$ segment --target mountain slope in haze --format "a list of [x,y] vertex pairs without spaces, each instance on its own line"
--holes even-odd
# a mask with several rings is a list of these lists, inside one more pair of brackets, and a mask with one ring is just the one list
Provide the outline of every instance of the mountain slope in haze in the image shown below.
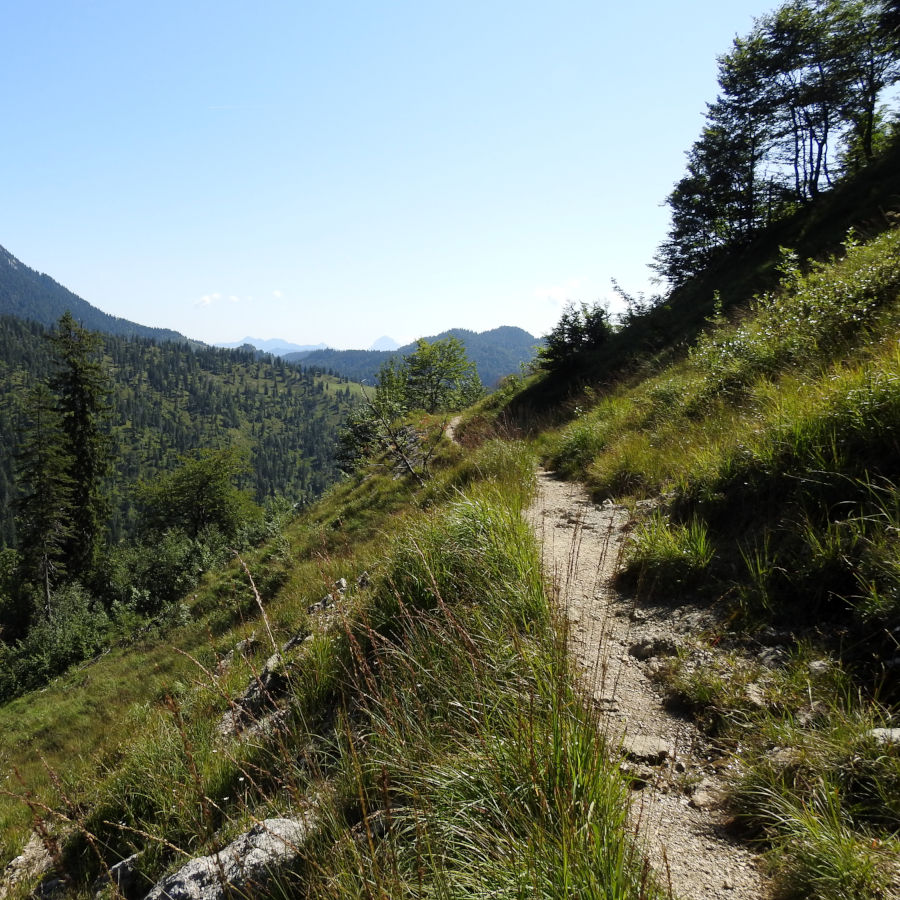
[[[480,378],[486,387],[494,388],[501,378],[520,371],[521,365],[529,363],[534,357],[539,340],[523,329],[513,326],[502,326],[481,333],[455,328],[423,339],[429,342],[454,337],[462,342],[470,359],[476,364]],[[288,362],[332,371],[351,380],[366,383],[373,383],[381,366],[393,357],[407,355],[415,350],[417,344],[411,343],[392,351],[362,350],[340,350],[327,349],[308,353],[288,354],[282,357]]]
[[278,356],[283,356],[289,353],[314,351],[322,349],[326,349],[327,345],[323,343],[313,344],[298,344],[278,338],[266,339],[261,339],[247,336],[240,341],[214,344],[216,346],[228,349],[238,349],[248,345],[258,350]]
[[119,336],[148,338],[158,341],[188,342],[188,338],[173,330],[141,325],[103,312],[49,277],[29,268],[0,245],[0,315],[9,315],[36,322],[47,327],[54,325],[67,310],[86,329]]

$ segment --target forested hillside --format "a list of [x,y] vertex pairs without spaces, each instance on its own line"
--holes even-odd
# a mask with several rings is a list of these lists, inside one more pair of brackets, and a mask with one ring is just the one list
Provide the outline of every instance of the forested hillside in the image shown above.
[[58,283],[46,274],[39,273],[25,265],[6,250],[0,246],[0,315],[16,316],[48,326],[54,325],[65,311],[70,311],[78,322],[88,329],[126,337],[140,337],[163,341],[187,342],[188,338],[173,330],[142,325],[103,312]]
[[[521,328],[510,326],[503,326],[480,333],[460,328],[447,330],[438,335],[424,338],[429,343],[454,337],[461,341],[469,358],[475,363],[481,381],[489,389],[494,388],[502,377],[512,374],[518,374],[522,366],[532,362],[540,340]],[[373,384],[380,367],[392,359],[398,359],[414,351],[417,344],[412,343],[393,351],[325,349],[307,353],[287,354],[283,357],[287,361],[326,369],[357,382]]]
[[[293,502],[305,502],[318,495],[337,475],[334,457],[337,429],[352,402],[354,388],[340,379],[291,366],[272,356],[257,360],[255,353],[104,335],[104,362],[113,384],[109,425],[113,441],[114,470],[108,487],[113,498],[111,527],[113,540],[129,533],[134,521],[133,486],[139,478],[148,479],[172,467],[180,455],[197,448],[245,447],[252,461],[248,484],[259,501],[280,493]],[[24,397],[28,387],[50,373],[51,349],[42,325],[3,315],[0,319],[0,442],[0,534],[4,545],[14,544],[13,500],[15,496],[13,461],[20,444]]]
[[[455,340],[391,362],[343,431],[348,476],[305,508],[262,511],[236,483],[246,445],[257,468],[328,431],[356,389],[253,354],[106,339],[101,365],[116,378],[112,431],[119,453],[143,478],[137,540],[117,545],[79,582],[72,553],[72,503],[58,531],[55,508],[33,490],[28,503],[44,517],[47,554],[0,552],[0,613],[20,629],[0,641],[0,764],[13,775],[0,795],[0,856],[10,897],[190,897],[199,883],[210,898],[527,897],[656,900],[683,898],[882,900],[900,897],[900,191],[900,136],[890,90],[900,79],[900,1],[787,0],[721,58],[720,94],[670,201],[674,224],[656,260],[668,283],[658,297],[631,297],[621,318],[596,304],[567,307],[534,367],[485,397]],[[64,387],[79,374],[58,362],[47,405],[3,405],[3,444],[23,419],[34,450],[55,427],[71,472],[76,462]],[[4,321],[3,396],[19,398],[27,381],[53,369],[40,326]],[[221,449],[173,461],[179,446],[202,441]],[[71,500],[66,472],[46,486]],[[132,508],[124,501],[116,528],[125,531]],[[540,499],[540,480],[566,489]],[[43,472],[60,476],[53,458],[45,455]],[[294,490],[313,491],[310,471]]]

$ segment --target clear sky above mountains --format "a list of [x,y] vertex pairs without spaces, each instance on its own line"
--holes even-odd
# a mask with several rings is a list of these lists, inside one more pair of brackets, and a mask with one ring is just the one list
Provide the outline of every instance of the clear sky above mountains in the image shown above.
[[648,264],[667,227],[664,198],[683,170],[685,152],[700,131],[705,102],[715,98],[716,56],[773,4],[740,0],[673,3],[530,2],[229,2],[48,2],[7,5],[1,61],[5,136],[0,148],[4,185],[0,216],[0,245],[107,312],[211,342],[251,335],[365,348],[385,332],[402,342],[454,326],[482,330],[509,323],[543,334],[555,323],[564,300],[612,299],[611,276],[631,291],[652,289]]

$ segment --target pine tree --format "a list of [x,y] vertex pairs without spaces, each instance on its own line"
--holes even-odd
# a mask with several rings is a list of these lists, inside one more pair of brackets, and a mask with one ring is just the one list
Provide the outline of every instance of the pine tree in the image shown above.
[[54,397],[45,385],[39,384],[29,394],[24,407],[24,439],[15,458],[18,495],[15,505],[18,539],[25,578],[41,586],[46,618],[52,619],[51,590],[66,572],[66,552],[73,535],[73,489],[65,437]]
[[55,395],[68,459],[68,474],[72,484],[71,535],[67,544],[67,561],[70,574],[74,577],[89,578],[96,570],[103,533],[108,515],[108,503],[103,484],[110,467],[110,442],[106,426],[109,412],[110,382],[99,359],[101,340],[99,336],[82,328],[67,311],[61,318],[50,338],[55,355],[56,370],[50,379],[50,387]]

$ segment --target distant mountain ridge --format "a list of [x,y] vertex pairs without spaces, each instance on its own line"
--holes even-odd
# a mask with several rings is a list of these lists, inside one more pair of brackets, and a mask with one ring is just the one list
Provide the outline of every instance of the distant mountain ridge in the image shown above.
[[368,349],[376,351],[395,351],[400,347],[399,343],[389,336],[385,335],[378,338]]
[[[424,339],[429,342],[455,336],[463,343],[470,359],[476,364],[481,379],[487,388],[492,388],[505,376],[519,372],[520,366],[531,361],[542,341],[523,329],[513,326],[502,326],[479,333],[458,327]],[[363,350],[335,350],[331,349],[287,354],[283,357],[286,362],[329,370],[349,379],[363,383],[373,383],[381,366],[392,357],[405,355],[414,351],[416,346],[415,341],[393,351]]]
[[0,245],[0,315],[8,315],[38,323],[48,327],[53,326],[67,310],[87,329],[124,337],[140,337],[161,341],[189,342],[188,338],[177,331],[143,325],[105,313],[46,275],[29,268]]
[[328,348],[326,343],[311,344],[298,344],[278,338],[262,339],[247,336],[240,341],[225,343],[218,343],[213,346],[228,349],[237,349],[249,345],[258,350],[277,356],[282,356],[294,352],[309,352]]

